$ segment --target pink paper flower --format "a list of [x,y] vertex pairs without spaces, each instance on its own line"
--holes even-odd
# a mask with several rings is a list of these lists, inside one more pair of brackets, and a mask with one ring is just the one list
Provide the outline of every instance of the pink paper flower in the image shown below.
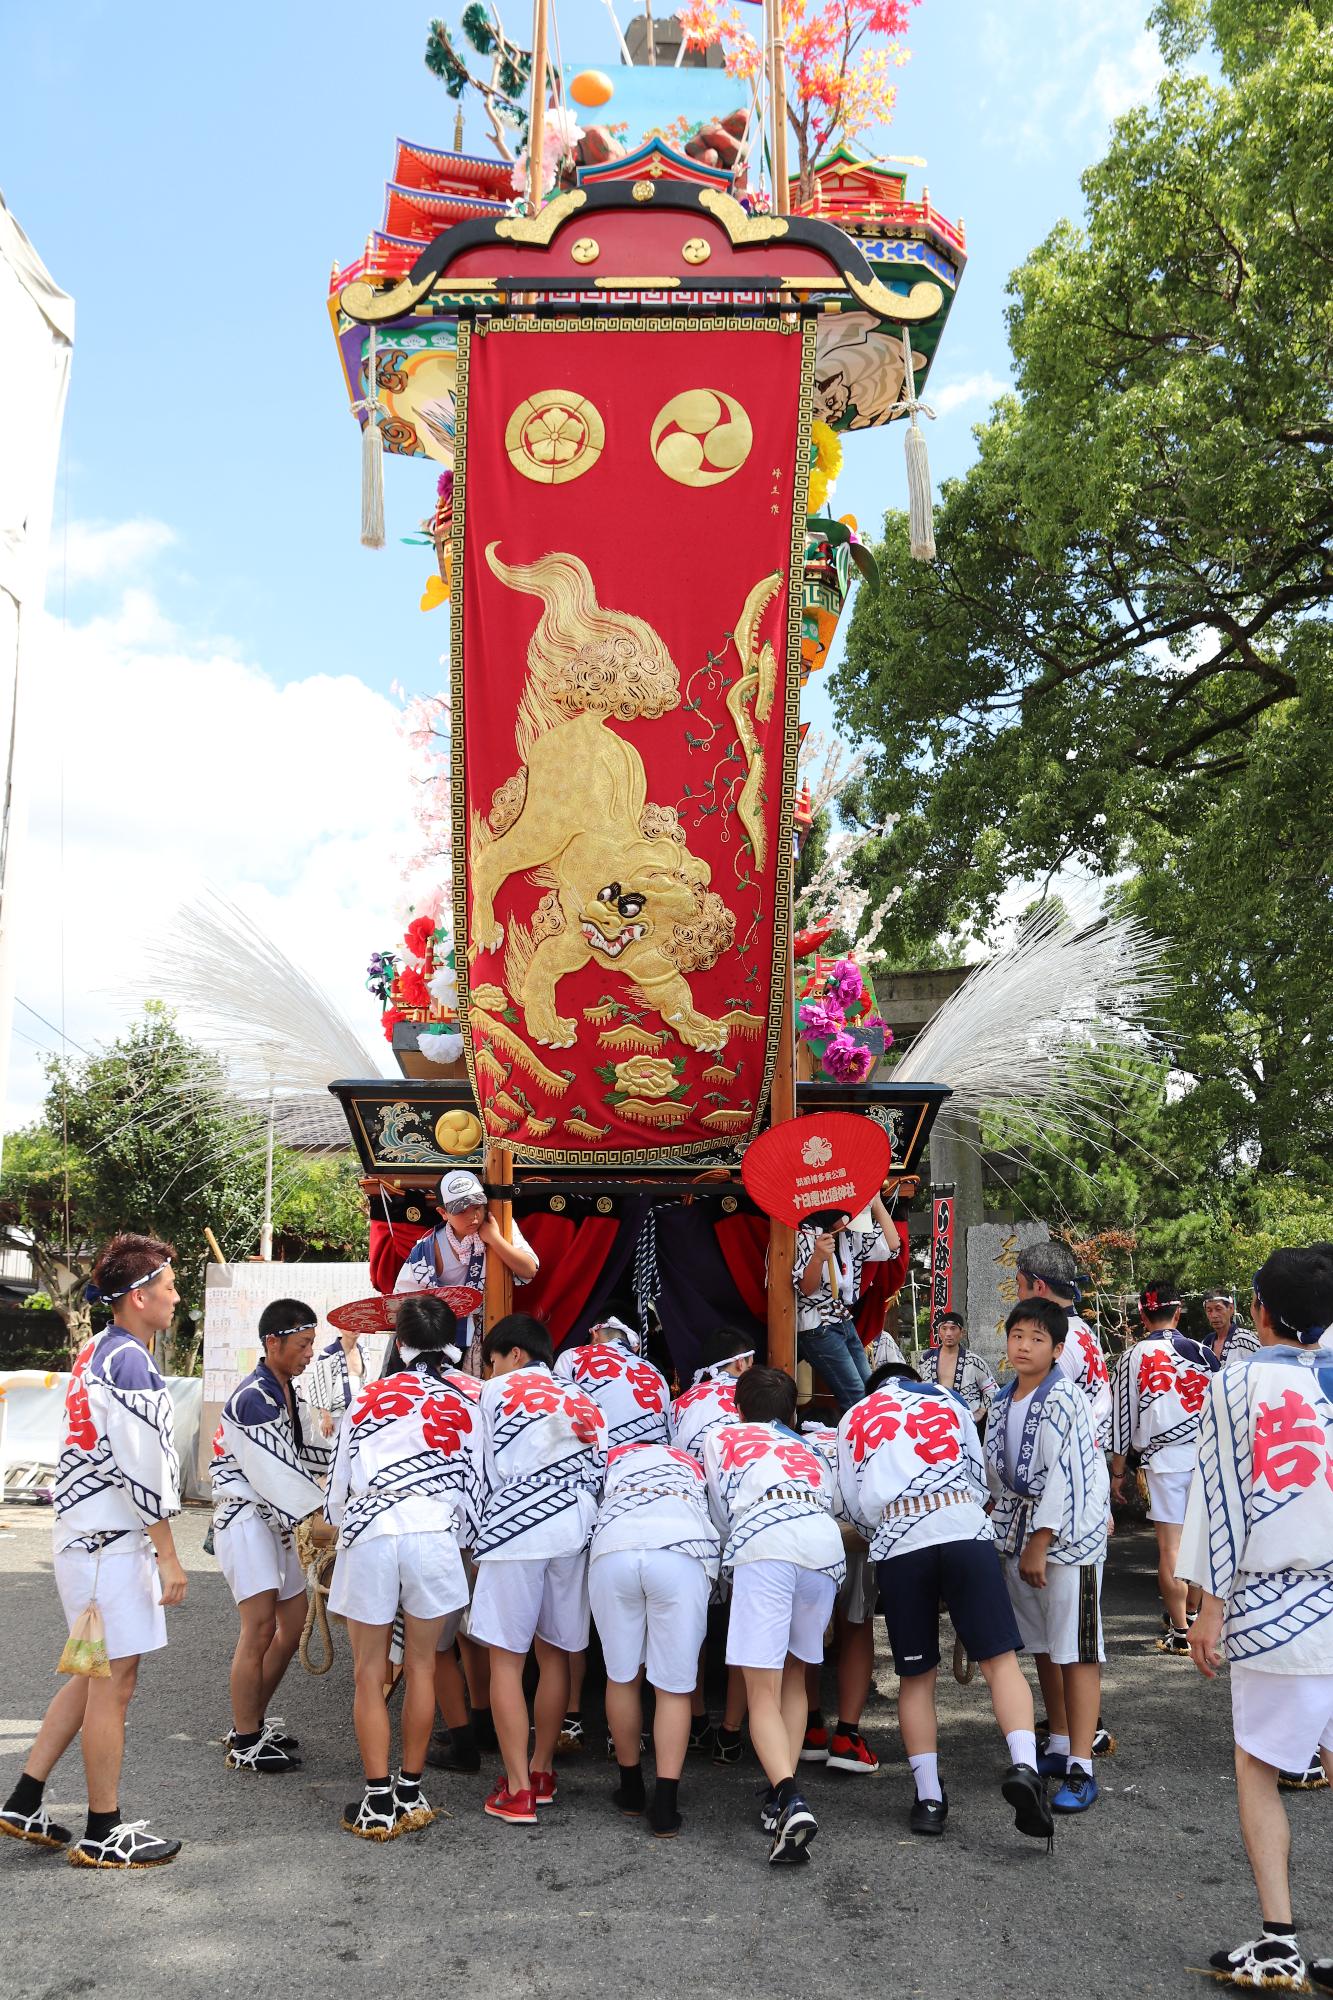
[[837,962],[829,982],[829,995],[845,1010],[852,1008],[860,1001],[864,992],[864,982],[859,968],[851,961],[843,959]]
[[845,1018],[842,1008],[829,998],[822,998],[804,1003],[800,1009],[800,1022],[802,1034],[811,1039],[821,1039],[838,1035],[845,1026]]
[[850,1035],[843,1033],[835,1036],[824,1051],[823,1066],[826,1073],[836,1081],[849,1084],[860,1084],[866,1080],[874,1066],[876,1057],[873,1051],[855,1042]]

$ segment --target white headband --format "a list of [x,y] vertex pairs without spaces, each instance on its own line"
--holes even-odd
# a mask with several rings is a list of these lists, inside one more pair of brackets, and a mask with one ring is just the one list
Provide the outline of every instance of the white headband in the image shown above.
[[713,1380],[737,1361],[753,1360],[755,1349],[739,1351],[721,1360],[696,1370],[692,1378],[692,1386]]

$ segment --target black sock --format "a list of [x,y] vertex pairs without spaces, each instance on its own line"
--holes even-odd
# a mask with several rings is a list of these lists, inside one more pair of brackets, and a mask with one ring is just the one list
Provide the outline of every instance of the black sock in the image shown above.
[[824,1729],[825,1725],[821,1707],[807,1709],[807,1732]]
[[392,1792],[392,1781],[388,1775],[380,1779],[366,1779],[366,1792],[373,1793],[388,1794]]
[[470,1725],[475,1743],[479,1749],[495,1749],[497,1744],[490,1706],[472,1708]]
[[402,1770],[399,1775],[399,1783],[404,1789],[413,1790],[419,1790],[422,1776],[422,1772],[412,1773]]
[[25,1772],[21,1774],[5,1804],[5,1810],[14,1811],[27,1817],[36,1812],[42,1803],[45,1780],[38,1779]]
[[678,1779],[669,1779],[658,1776],[655,1782],[654,1794],[648,1817],[653,1830],[661,1832],[677,1830],[681,1823],[680,1815],[677,1809]]
[[243,1732],[233,1731],[232,1740],[232,1748],[242,1750],[250,1748],[259,1742],[262,1734],[262,1729],[251,1732]]
[[858,1734],[858,1725],[839,1717],[836,1727],[835,1733],[841,1736],[854,1736]]
[[1278,1939],[1288,1942],[1295,1943],[1296,1929],[1293,1923],[1289,1921],[1278,1923],[1264,1920],[1262,1928],[1264,1937]]
[[643,1810],[646,1795],[641,1763],[636,1763],[630,1766],[618,1764],[619,1782],[612,1795],[614,1802],[628,1810]]
[[100,1813],[88,1810],[85,1838],[91,1842],[102,1842],[109,1836],[113,1828],[120,1823],[120,1810],[118,1806],[114,1811]]
[[739,1743],[741,1739],[741,1729],[732,1730],[723,1724],[719,1724],[717,1732],[719,1745],[729,1745]]
[[796,1794],[796,1780],[793,1776],[780,1781],[773,1789],[773,1799],[779,1810],[784,1809]]
[[451,1726],[449,1732],[452,1745],[456,1750],[469,1751],[478,1747],[476,1727],[472,1721],[455,1727]]

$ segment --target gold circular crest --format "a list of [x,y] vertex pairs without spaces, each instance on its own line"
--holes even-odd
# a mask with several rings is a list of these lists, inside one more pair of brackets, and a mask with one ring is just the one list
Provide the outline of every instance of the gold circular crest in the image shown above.
[[655,195],[655,183],[649,179],[635,181],[631,190],[633,199],[639,202],[643,202],[653,199]]
[[599,411],[584,395],[566,390],[536,391],[517,406],[507,423],[504,442],[509,461],[521,475],[539,484],[562,484],[582,476],[595,465],[605,444],[605,427]]
[[614,1204],[612,1198],[604,1195],[597,1198],[595,1204],[597,1212],[601,1214],[611,1214]]
[[720,390],[698,388],[677,394],[658,412],[650,434],[650,450],[660,470],[675,482],[692,488],[716,485],[732,476],[747,460],[753,445],[752,425],[743,406],[733,397]]
[[423,1219],[423,1212],[419,1207],[412,1205],[407,1208],[405,1212],[407,1221],[415,1223]]
[[698,265],[708,261],[711,256],[711,245],[704,239],[696,237],[688,240],[683,247],[683,257],[689,264]]
[[555,1194],[550,1197],[549,1206],[553,1212],[560,1213],[566,1209],[567,1199],[563,1194]]
[[483,1134],[481,1123],[473,1113],[458,1107],[442,1113],[435,1123],[435,1142],[446,1155],[459,1158],[473,1152],[482,1144]]
[[575,262],[581,264],[589,264],[595,261],[600,253],[600,244],[590,236],[578,239],[572,246],[571,255]]

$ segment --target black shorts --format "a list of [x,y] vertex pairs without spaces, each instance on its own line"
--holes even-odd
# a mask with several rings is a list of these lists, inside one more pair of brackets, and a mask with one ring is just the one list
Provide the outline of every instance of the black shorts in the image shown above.
[[975,1540],[949,1540],[891,1557],[876,1564],[881,1603],[897,1673],[902,1679],[930,1671],[939,1665],[939,1609],[941,1602],[947,1607],[956,1633],[971,1660],[984,1660],[1021,1648],[1022,1643],[994,1542]]

